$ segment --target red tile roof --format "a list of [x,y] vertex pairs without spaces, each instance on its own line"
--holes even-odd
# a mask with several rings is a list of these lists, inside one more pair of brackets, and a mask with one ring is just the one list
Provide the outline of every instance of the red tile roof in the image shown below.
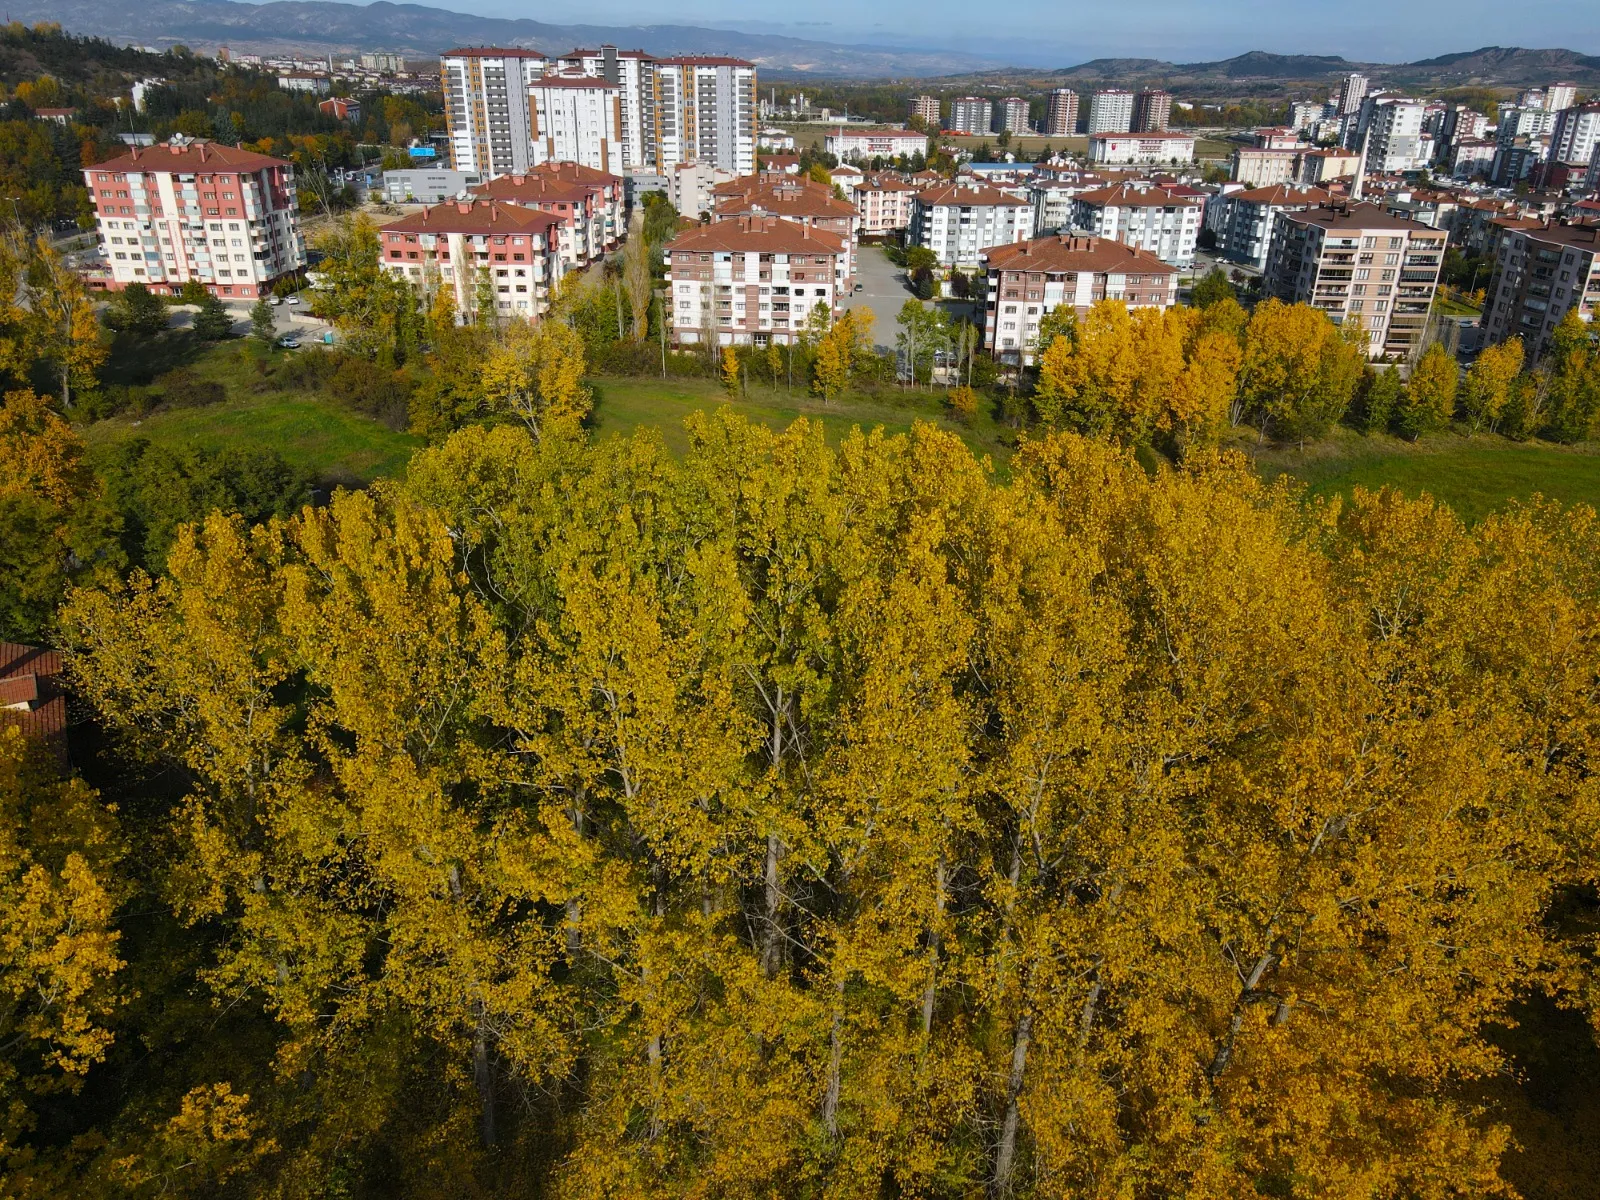
[[473,200],[468,202],[451,201],[430,206],[381,227],[380,232],[490,234],[541,234],[560,223],[558,218],[547,213],[493,200]]
[[1080,193],[1076,198],[1079,202],[1105,207],[1163,207],[1175,205],[1194,205],[1200,203],[1195,197],[1155,186],[1139,187],[1131,183],[1123,182],[1110,187]]
[[14,643],[0,642],[0,728],[18,727],[24,736],[42,742],[63,772],[67,769],[66,727],[67,723],[66,701],[58,679],[62,671],[61,657],[54,651]]
[[1029,202],[995,189],[982,185],[949,184],[926,189],[918,193],[916,199],[926,207],[953,206],[996,206],[1029,207]]
[[990,269],[1054,273],[1073,272],[1163,274],[1176,275],[1179,269],[1163,261],[1150,251],[1129,246],[1112,239],[1092,236],[1058,235],[1029,241],[992,247],[981,252],[980,256]]
[[846,242],[843,236],[776,217],[742,216],[705,225],[681,233],[665,246],[668,252],[746,252],[824,254],[841,254]]
[[191,173],[201,170],[224,170],[254,172],[269,167],[282,167],[290,165],[285,160],[252,151],[203,140],[195,140],[176,145],[170,142],[147,147],[137,147],[115,158],[93,165],[92,169],[98,171]]
[[1243,190],[1226,194],[1228,200],[1275,206],[1298,204],[1303,205],[1329,204],[1334,198],[1328,190],[1315,187],[1280,184],[1271,186]]

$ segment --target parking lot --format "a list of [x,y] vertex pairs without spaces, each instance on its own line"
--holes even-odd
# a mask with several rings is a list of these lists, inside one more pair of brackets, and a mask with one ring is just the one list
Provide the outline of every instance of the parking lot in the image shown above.
[[912,297],[905,270],[891,263],[880,247],[862,245],[859,250],[856,278],[864,287],[849,297],[844,306],[848,310],[868,308],[875,317],[874,339],[880,349],[893,348],[897,329],[896,320],[904,302]]

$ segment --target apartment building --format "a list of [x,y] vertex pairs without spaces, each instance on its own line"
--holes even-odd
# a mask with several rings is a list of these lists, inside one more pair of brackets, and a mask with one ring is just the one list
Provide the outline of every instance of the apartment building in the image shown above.
[[1068,137],[1076,134],[1079,112],[1079,98],[1076,92],[1068,88],[1056,88],[1049,93],[1044,133],[1052,137]]
[[1465,180],[1480,176],[1488,177],[1492,172],[1498,145],[1494,141],[1465,139],[1456,143],[1451,147],[1447,165],[1453,179]]
[[1071,230],[1074,220],[1074,200],[1082,193],[1104,186],[1104,180],[1097,175],[1084,179],[1045,178],[1034,183],[1029,189],[1029,198],[1034,208],[1033,230],[1036,236]]
[[1600,143],[1600,103],[1590,103],[1582,106],[1568,107],[1557,112],[1551,129],[1549,145],[1549,158],[1551,162],[1581,167],[1586,167]]
[[1452,146],[1462,141],[1482,139],[1487,131],[1488,120],[1485,115],[1463,105],[1453,105],[1446,111],[1440,129],[1440,141]]
[[938,129],[940,121],[940,102],[936,96],[923,95],[911,98],[908,105],[908,118],[919,119],[927,130]]
[[380,228],[381,268],[405,279],[422,292],[437,287],[452,288],[458,313],[475,313],[485,272],[492,276],[497,317],[537,321],[548,311],[551,292],[565,270],[558,242],[559,221],[550,214],[491,200],[474,199],[431,206]]
[[848,131],[841,127],[824,136],[824,150],[845,162],[864,162],[876,157],[891,159],[926,152],[928,139],[927,135],[918,131],[900,130]]
[[868,176],[853,187],[852,193],[857,213],[857,230],[861,237],[886,237],[910,228],[912,199],[916,188],[893,175]]
[[569,162],[607,173],[620,173],[624,166],[620,87],[604,79],[575,72],[544,75],[528,85],[532,166],[548,162]]
[[1081,315],[1101,299],[1120,299],[1130,308],[1170,308],[1176,303],[1178,270],[1148,252],[1100,237],[1066,234],[995,247],[983,253],[982,264],[987,276],[985,346],[996,357],[1008,362],[1030,364],[1034,361],[1040,321],[1047,314],[1068,304]]
[[1192,265],[1205,203],[1198,194],[1188,194],[1142,181],[1122,183],[1081,193],[1073,199],[1073,227],[1152,253],[1163,261],[1183,269]]
[[1358,322],[1365,334],[1368,358],[1406,359],[1421,349],[1447,241],[1447,233],[1385,214],[1377,205],[1341,203],[1278,215],[1264,280],[1267,293],[1289,303],[1308,303],[1325,311],[1337,323]]
[[997,133],[1006,132],[1014,136],[1030,133],[1029,102],[1022,98],[1011,95],[994,105],[992,117],[991,132]]
[[1600,313],[1600,225],[1550,224],[1506,231],[1496,251],[1495,269],[1480,325],[1489,344],[1521,336],[1530,359],[1535,361],[1547,351],[1554,331],[1570,310],[1576,310],[1580,318],[1593,324]]
[[991,101],[985,98],[968,96],[954,99],[950,103],[950,118],[948,127],[951,132],[961,134],[979,134],[988,132],[991,126],[993,105]]
[[731,182],[737,178],[735,172],[700,163],[678,163],[667,177],[667,195],[675,210],[680,214],[691,219],[707,216],[713,206],[713,189],[719,185]]
[[177,136],[170,142],[133,150],[82,171],[110,268],[109,288],[117,291],[136,281],[158,294],[176,294],[193,279],[219,297],[252,298],[270,293],[273,282],[306,266],[306,248],[299,226],[293,167],[289,162],[258,153]]
[[549,61],[537,51],[506,48],[481,47],[451,49],[440,56],[441,80],[453,169],[489,178],[501,174],[524,172],[533,164],[528,87],[544,74]]
[[1033,234],[1033,207],[1027,201],[983,184],[960,181],[926,189],[913,195],[910,234],[911,242],[934,252],[942,269],[974,270],[980,265],[982,252],[990,247],[1028,240]]
[[1301,151],[1293,148],[1237,147],[1231,156],[1230,179],[1250,187],[1267,187],[1292,182],[1296,179],[1299,171]]
[[471,189],[473,196],[486,202],[515,206],[545,213],[558,221],[557,244],[563,261],[569,268],[581,268],[598,261],[620,244],[625,231],[622,179],[573,163],[546,163],[524,175],[505,175]]
[[1565,82],[1549,85],[1545,90],[1544,107],[1549,111],[1558,112],[1572,107],[1576,102],[1577,87],[1575,83]]
[[1334,196],[1325,189],[1280,183],[1275,185],[1231,192],[1217,198],[1220,211],[1216,223],[1219,248],[1227,258],[1262,271],[1266,266],[1278,217],[1283,213],[1301,211],[1333,203]]
[[1176,165],[1194,162],[1195,139],[1193,135],[1170,133],[1128,133],[1124,134],[1096,134],[1088,137],[1089,161],[1096,165]]
[[575,49],[560,57],[558,64],[563,72],[577,72],[603,80],[615,86],[619,106],[621,162],[603,170],[625,171],[653,164],[654,118],[654,58],[641,50],[618,50],[615,46],[603,45],[597,49]]
[[677,235],[664,249],[672,308],[672,335],[675,345],[794,344],[818,303],[835,315],[839,301],[839,260],[845,249],[838,235],[771,216],[747,216],[710,223]]
[[1087,131],[1091,136],[1098,133],[1127,133],[1133,129],[1134,93],[1119,89],[1102,89],[1094,92],[1091,97]]
[[1345,76],[1337,90],[1335,102],[1336,114],[1342,116],[1358,112],[1366,96],[1368,81],[1366,77],[1359,73],[1352,73]]
[[782,176],[775,179],[742,178],[713,187],[711,217],[713,223],[746,218],[778,218],[838,238],[841,246],[837,261],[840,272],[837,283],[842,294],[853,284],[857,215],[855,204],[836,198],[829,187],[806,178]]
[[655,169],[666,174],[680,162],[699,162],[741,175],[754,173],[757,105],[755,65],[736,58],[696,55],[656,60],[654,73]]
[[1359,156],[1355,152],[1339,149],[1301,151],[1297,161],[1296,182],[1309,186],[1326,186],[1336,180],[1353,178],[1359,167]]
[[1147,89],[1136,93],[1132,117],[1132,131],[1140,133],[1159,133],[1167,130],[1170,126],[1172,99],[1171,93],[1158,89]]
[[1298,134],[1308,133],[1316,123],[1320,121],[1327,115],[1327,106],[1319,102],[1295,101],[1290,104],[1288,126]]
[[1423,137],[1425,106],[1419,101],[1407,98],[1379,96],[1367,98],[1362,104],[1354,149],[1359,150],[1365,138],[1367,170],[1372,173],[1397,174],[1425,167],[1431,158],[1431,142]]

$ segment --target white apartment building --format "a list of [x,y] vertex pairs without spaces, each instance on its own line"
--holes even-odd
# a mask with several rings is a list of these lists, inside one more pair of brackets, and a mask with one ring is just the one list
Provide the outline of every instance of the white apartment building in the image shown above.
[[1193,135],[1173,133],[1124,133],[1120,134],[1092,134],[1088,140],[1090,163],[1097,165],[1174,165],[1194,162],[1195,140]]
[[1295,181],[1298,172],[1301,152],[1297,149],[1253,147],[1239,147],[1233,151],[1230,169],[1230,179],[1252,187],[1268,187]]
[[306,266],[307,256],[300,230],[292,164],[283,160],[201,140],[177,138],[171,142],[138,149],[83,170],[110,269],[112,291],[140,281],[156,294],[177,294],[189,280],[199,280],[214,296],[252,298],[267,294],[276,280]]
[[1568,107],[1556,113],[1550,137],[1550,161],[1571,165],[1586,166],[1600,143],[1600,103],[1591,103],[1578,107]]
[[1259,271],[1265,270],[1278,217],[1285,212],[1302,211],[1331,203],[1335,198],[1326,189],[1279,184],[1227,193],[1216,200],[1221,207],[1217,223],[1219,247],[1227,258],[1250,266]]
[[1344,115],[1356,113],[1364,101],[1369,81],[1363,74],[1352,73],[1345,76],[1338,89],[1335,103],[1337,115]]
[[620,88],[606,80],[579,73],[546,75],[529,83],[528,92],[533,166],[549,162],[571,162],[600,171],[620,174],[624,167]]
[[1029,108],[1029,101],[1013,96],[1001,100],[994,106],[991,127],[991,133],[1009,132],[1012,136],[1030,133]]
[[1030,188],[1029,197],[1034,209],[1034,234],[1038,236],[1069,230],[1073,227],[1075,197],[1082,193],[1102,186],[1102,182],[1098,177],[1088,181],[1046,178],[1038,181]]
[[[641,50],[618,50],[615,46],[603,45],[597,49],[575,49],[560,57],[559,64],[562,71],[577,71],[615,85],[620,108],[621,170],[630,170],[652,164],[654,82],[653,77],[653,57]],[[609,170],[619,171],[615,161]]]
[[1522,336],[1530,359],[1537,360],[1548,348],[1551,337],[1569,310],[1577,310],[1580,319],[1593,324],[1600,313],[1600,225],[1561,225],[1507,230],[1496,251],[1495,273],[1490,285],[1481,326],[1490,342],[1498,343],[1514,336]]
[[927,188],[913,197],[910,233],[911,243],[932,250],[942,268],[970,270],[978,268],[982,253],[990,247],[1028,240],[1033,235],[1033,207],[1027,201],[980,183],[959,182]]
[[1557,114],[1540,107],[1508,107],[1500,110],[1496,130],[1496,141],[1503,146],[1511,146],[1519,137],[1534,138],[1544,138],[1550,134],[1555,124]]
[[1449,161],[1450,173],[1454,179],[1465,180],[1481,175],[1488,176],[1492,172],[1497,149],[1496,143],[1488,140],[1463,140],[1452,146]]
[[924,133],[908,130],[848,131],[840,127],[824,136],[824,150],[845,162],[864,162],[876,157],[893,158],[926,152],[928,139]]
[[1387,214],[1373,204],[1341,204],[1279,214],[1264,279],[1267,292],[1288,303],[1308,303],[1326,312],[1337,323],[1358,322],[1364,332],[1369,358],[1405,359],[1421,350],[1448,234]]
[[1146,252],[1105,239],[1075,235],[1062,235],[996,247],[983,254],[983,266],[987,274],[985,345],[994,356],[1009,362],[1033,363],[1042,318],[1059,307],[1070,306],[1081,315],[1100,299],[1119,299],[1130,308],[1171,308],[1177,301],[1177,269]]
[[1319,102],[1297,101],[1290,104],[1288,126],[1298,133],[1306,133],[1327,114],[1325,105]]
[[535,168],[527,175],[505,175],[471,189],[475,198],[539,211],[551,216],[558,222],[557,241],[563,261],[571,268],[583,268],[597,261],[620,244],[625,230],[622,179],[572,162],[550,162]]
[[836,314],[840,296],[837,283],[839,257],[843,251],[838,235],[774,217],[746,217],[710,223],[680,234],[666,245],[667,289],[672,304],[672,334],[675,344],[763,345],[797,343],[809,316],[820,303],[831,316]]
[[1091,136],[1100,133],[1126,133],[1132,131],[1134,110],[1134,93],[1119,89],[1102,89],[1094,92],[1091,97],[1087,131]]
[[1572,107],[1576,102],[1577,86],[1572,83],[1555,83],[1545,89],[1544,107],[1549,111],[1558,112]]
[[453,168],[487,178],[502,174],[524,172],[533,164],[528,86],[543,75],[548,64],[546,57],[536,51],[505,48],[455,48],[441,55],[441,78]]
[[1399,173],[1424,168],[1431,157],[1431,142],[1423,138],[1425,106],[1419,101],[1405,97],[1368,97],[1362,104],[1355,147],[1358,151],[1366,138],[1367,171],[1371,173]]
[[754,173],[757,112],[757,82],[755,65],[737,58],[697,55],[658,59],[654,68],[655,170],[668,174],[680,163],[697,162],[742,175]]
[[968,96],[954,99],[950,104],[949,131],[960,134],[981,134],[989,131],[992,119],[992,102],[985,98]]
[[1074,228],[1151,252],[1163,261],[1184,269],[1192,265],[1205,204],[1201,197],[1181,193],[1144,182],[1132,182],[1085,192],[1074,198]]
[[556,241],[556,218],[535,210],[486,200],[470,200],[431,206],[380,228],[381,266],[425,293],[435,286],[453,290],[458,312],[472,313],[480,296],[480,278],[488,272],[494,280],[496,316],[537,322],[548,310],[551,292],[563,273],[563,263]]
[[1044,132],[1051,137],[1061,137],[1072,136],[1076,133],[1079,111],[1079,98],[1076,92],[1068,88],[1056,88],[1049,93],[1047,112]]

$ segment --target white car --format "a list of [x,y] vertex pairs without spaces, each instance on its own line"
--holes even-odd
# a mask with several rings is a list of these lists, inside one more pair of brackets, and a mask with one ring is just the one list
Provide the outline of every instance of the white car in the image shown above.
[[278,339],[278,346],[284,349],[291,350],[300,348],[300,343],[298,339],[292,336],[286,336]]
[[283,302],[281,298],[277,296],[271,296],[268,300],[269,305],[276,307],[281,305]]
[[297,306],[300,304],[300,300],[298,296],[291,296],[284,302],[292,306]]

